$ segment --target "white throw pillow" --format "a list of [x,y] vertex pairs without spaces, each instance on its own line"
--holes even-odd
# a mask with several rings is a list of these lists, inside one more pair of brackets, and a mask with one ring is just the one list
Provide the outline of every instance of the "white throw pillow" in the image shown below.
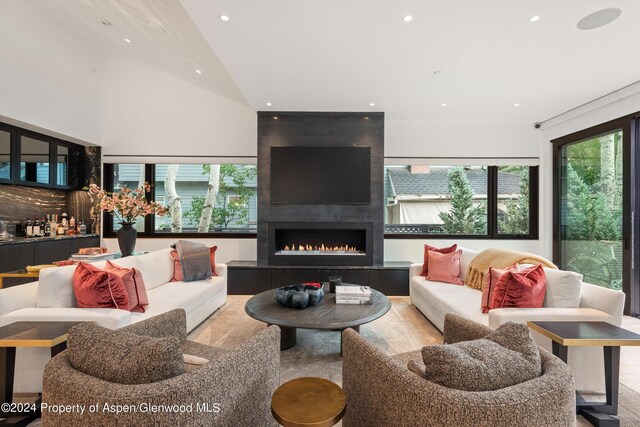
[[[551,269],[547,267],[543,267],[546,277],[546,292],[543,307],[560,308],[578,308],[580,303],[582,281],[583,277],[581,274],[571,271]],[[531,266],[531,264],[519,264],[518,269],[520,270]]]

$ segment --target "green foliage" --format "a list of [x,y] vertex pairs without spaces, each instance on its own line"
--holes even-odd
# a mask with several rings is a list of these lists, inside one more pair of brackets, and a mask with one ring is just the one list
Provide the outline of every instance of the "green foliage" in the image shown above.
[[474,194],[467,176],[462,167],[452,167],[448,173],[448,189],[451,196],[451,208],[449,212],[443,212],[438,215],[443,222],[444,232],[450,234],[482,234],[486,233],[486,205],[483,203],[474,207],[473,198]]
[[565,222],[566,226],[565,233],[567,240],[620,240],[621,211],[611,211],[607,208],[605,195],[598,191],[592,192],[591,188],[573,167],[573,163],[569,163],[566,167],[567,179],[566,195],[567,201]]
[[[515,235],[525,235],[529,233],[529,172],[528,168],[520,168],[519,172],[521,177],[520,180],[520,194],[516,200],[509,200],[505,202],[505,207],[506,211],[504,219],[499,219],[498,223],[499,233]],[[516,172],[515,168],[513,171]]]
[[[256,177],[256,168],[253,166],[244,166],[238,165],[224,164],[220,166],[220,174],[219,191],[212,212],[211,222],[213,226],[223,227],[227,227],[231,224],[246,224],[249,220],[249,200],[254,194],[254,190],[247,188],[247,182]],[[190,211],[185,212],[183,216],[192,220],[195,222],[199,221],[204,207],[205,196],[197,196],[192,198]],[[211,170],[211,165],[202,165],[203,170],[202,175],[209,175]],[[232,196],[231,201],[228,196]]]

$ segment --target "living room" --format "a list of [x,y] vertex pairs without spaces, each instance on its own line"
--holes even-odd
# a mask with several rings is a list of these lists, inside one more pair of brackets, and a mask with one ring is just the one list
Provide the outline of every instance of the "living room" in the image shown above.
[[[591,279],[584,281],[625,294],[618,325],[639,333],[640,295],[638,248],[638,116],[640,109],[640,58],[632,54],[640,34],[640,5],[635,1],[336,1],[144,1],[6,0],[0,3],[0,134],[10,149],[0,165],[21,163],[16,151],[21,137],[52,142],[49,159],[59,161],[64,146],[71,150],[66,168],[72,172],[75,149],[83,162],[82,173],[63,182],[40,183],[36,161],[33,178],[0,168],[0,219],[8,225],[7,232],[17,236],[24,220],[67,211],[88,226],[88,237],[71,239],[120,253],[117,218],[107,213],[92,213],[84,186],[93,183],[108,191],[150,182],[153,200],[169,209],[168,214],[134,218],[135,252],[161,252],[180,239],[216,247],[215,260],[224,266],[225,296],[205,294],[209,310],[186,312],[190,340],[231,349],[261,332],[269,322],[256,321],[245,313],[245,305],[252,295],[290,283],[327,281],[330,274],[383,292],[391,302],[389,313],[361,327],[360,334],[390,355],[442,342],[443,326],[412,298],[411,264],[424,263],[425,243],[439,249],[456,245],[475,254],[491,248],[529,253]],[[338,186],[312,204],[302,200],[313,191],[271,193],[279,177],[283,186],[296,181],[273,172],[286,170],[287,160],[317,159],[314,167],[331,170],[331,159],[357,161],[365,156],[371,192],[345,195],[351,200],[335,200]],[[280,380],[320,375],[342,386],[340,334],[330,331],[314,334],[299,328],[297,346],[280,354]],[[332,230],[336,221],[372,223],[362,227],[363,247],[314,258],[304,252],[295,259],[284,248],[308,243],[295,241],[274,247],[278,223],[315,222],[315,230]],[[472,192],[472,228],[457,229],[445,221],[453,203],[452,176],[463,171],[462,191]],[[621,347],[620,381],[639,402],[640,376],[637,347]],[[2,273],[51,262],[33,256],[29,262],[7,242],[0,246]],[[575,208],[567,163],[575,169],[592,199],[609,194],[605,208],[593,201]],[[573,211],[612,221],[593,225],[590,237],[571,235]],[[324,150],[282,153],[281,163],[275,166],[277,147],[295,145]],[[340,168],[333,178],[357,182],[362,170]],[[208,189],[213,182],[217,197],[203,227]],[[367,146],[366,154],[333,151],[338,147]],[[6,291],[23,285],[14,277],[5,279]],[[610,165],[613,178],[605,182],[601,170]],[[112,327],[125,326],[124,317],[114,317]],[[306,368],[295,368],[304,359],[315,361]],[[50,178],[60,174],[60,167],[47,169]],[[332,359],[324,365],[312,365],[324,356]],[[622,425],[629,412],[620,405]],[[294,126],[301,138],[291,138]]]

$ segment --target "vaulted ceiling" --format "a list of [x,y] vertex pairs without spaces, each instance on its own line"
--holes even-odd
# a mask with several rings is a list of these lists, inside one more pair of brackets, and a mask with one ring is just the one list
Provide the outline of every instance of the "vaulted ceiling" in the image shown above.
[[[475,0],[151,0],[35,0],[41,8],[105,54],[131,55],[160,67],[255,110],[326,111],[384,111],[389,119],[400,121],[428,121],[537,122],[553,116],[640,80],[640,57],[637,53],[640,36],[640,2],[635,0],[557,0],[553,1]],[[590,30],[577,29],[577,22],[594,11],[618,7],[623,13],[609,25]],[[111,26],[99,23],[106,18]],[[530,23],[533,15],[541,18]],[[408,23],[402,18],[412,16]]]

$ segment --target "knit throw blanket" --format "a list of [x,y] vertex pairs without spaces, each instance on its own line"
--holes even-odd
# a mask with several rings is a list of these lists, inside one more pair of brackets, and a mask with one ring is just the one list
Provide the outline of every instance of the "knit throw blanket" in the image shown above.
[[476,289],[482,289],[484,282],[485,276],[488,272],[490,267],[499,268],[507,268],[517,263],[522,264],[541,264],[550,268],[557,269],[556,265],[544,258],[534,254],[524,252],[494,248],[490,248],[481,252],[475,257],[471,261],[468,268],[465,284],[470,287]]
[[212,276],[212,268],[210,258],[210,251],[208,247],[201,243],[179,240],[175,246],[179,256],[182,268],[183,276],[183,281],[186,282],[207,279]]

